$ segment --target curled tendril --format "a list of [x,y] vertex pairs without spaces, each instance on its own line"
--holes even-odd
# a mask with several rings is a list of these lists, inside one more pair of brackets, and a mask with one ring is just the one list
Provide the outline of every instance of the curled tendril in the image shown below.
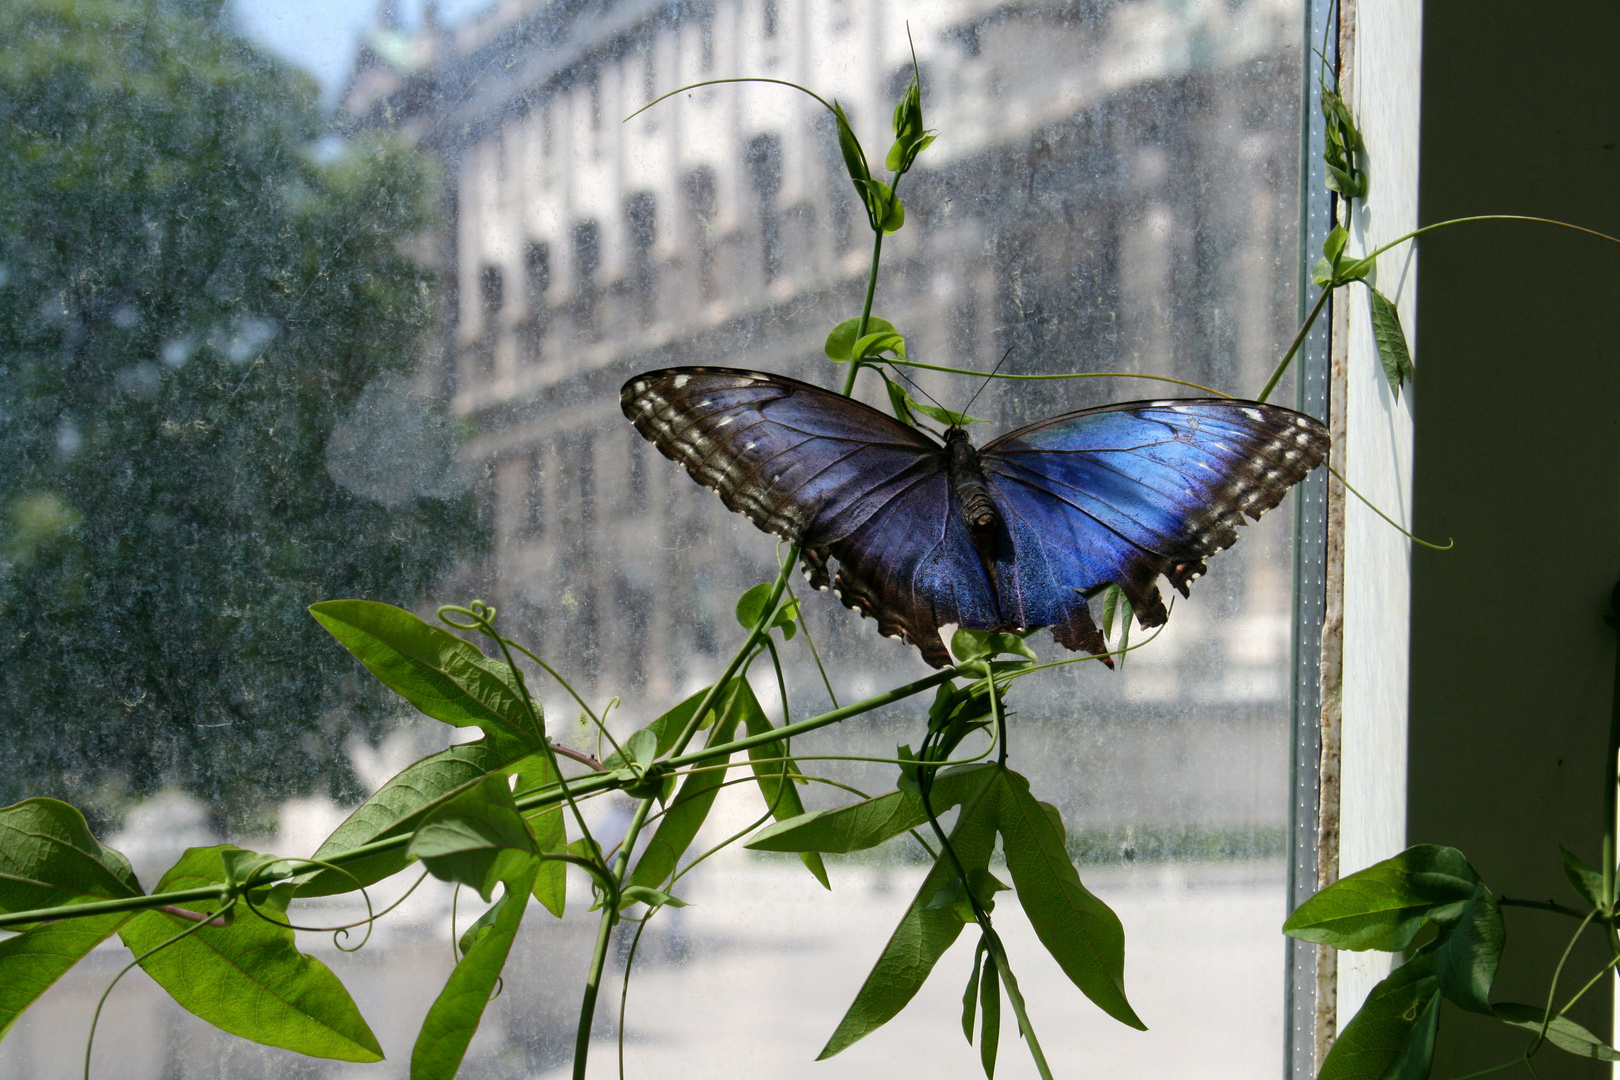
[[[493,625],[499,610],[481,600],[475,599],[468,606],[446,605],[437,608],[437,617],[446,624],[456,629],[467,631],[478,631],[494,636]],[[452,616],[466,616],[471,622],[461,622]]]
[[[354,882],[366,905],[368,912],[367,917],[352,923],[334,927],[304,926],[278,920],[267,915],[254,904],[245,885],[242,898],[253,915],[270,924],[297,931],[332,933],[334,947],[345,953],[357,952],[369,942],[373,924],[404,901],[421,883],[421,877],[395,902],[379,913],[373,910],[369,892],[356,876],[337,864],[315,859],[291,858],[282,861],[304,864],[337,872]],[[347,947],[342,943],[351,928],[362,925],[366,926],[366,933],[360,942],[352,947]]]

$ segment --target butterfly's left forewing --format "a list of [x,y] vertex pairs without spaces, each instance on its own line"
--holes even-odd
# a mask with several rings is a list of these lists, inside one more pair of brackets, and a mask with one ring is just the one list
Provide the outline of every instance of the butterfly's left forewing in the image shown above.
[[[944,623],[993,626],[998,618],[973,547],[950,492],[942,448],[936,442],[861,403],[789,378],[731,369],[688,367],[648,373],[627,381],[621,393],[622,410],[647,439],[760,528],[801,545],[807,574],[817,587],[833,586],[844,603],[877,620],[881,632],[912,642],[935,667],[951,662],[937,631]],[[829,580],[828,558],[838,561],[837,578]]]
[[735,369],[688,367],[646,373],[627,382],[621,392],[621,406],[628,419],[668,457],[684,466],[697,482],[717,492],[729,509],[743,514],[763,530],[797,543],[823,544],[855,528],[876,509],[874,493],[902,483],[939,453],[937,444],[860,403],[795,380]]

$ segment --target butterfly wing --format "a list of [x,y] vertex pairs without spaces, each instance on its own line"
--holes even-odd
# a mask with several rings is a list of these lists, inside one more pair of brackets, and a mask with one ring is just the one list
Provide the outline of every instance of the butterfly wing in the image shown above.
[[912,642],[935,667],[951,663],[937,631],[945,623],[992,626],[999,620],[982,567],[949,488],[943,451],[936,441],[859,402],[790,378],[732,369],[687,367],[646,373],[627,381],[620,394],[624,414],[659,450],[763,530],[801,545],[808,578],[820,589],[829,585],[827,558],[839,562],[833,585],[843,603],[876,619],[882,632]]
[[1060,643],[1098,653],[1101,640],[1085,609],[1084,590],[1109,582],[1121,586],[1143,626],[1161,625],[1167,616],[1155,581],[1162,573],[1186,596],[1190,583],[1205,571],[1207,558],[1237,541],[1236,526],[1276,506],[1291,487],[1321,463],[1328,450],[1328,433],[1319,420],[1275,406],[1223,398],[1122,403],[1055,417],[1005,435],[981,448],[981,463],[1006,530],[995,561],[1003,614],[1016,626],[1052,626]]

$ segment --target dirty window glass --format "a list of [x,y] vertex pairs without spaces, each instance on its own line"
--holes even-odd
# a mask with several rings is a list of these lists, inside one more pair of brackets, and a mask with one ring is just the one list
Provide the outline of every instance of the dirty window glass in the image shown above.
[[[725,84],[689,91],[622,123],[648,99],[697,80],[753,75],[799,82],[840,103],[878,156],[916,53],[927,125],[940,133],[906,181],[906,227],[886,240],[874,312],[904,331],[912,360],[1007,374],[1132,371],[1253,396],[1296,327],[1302,6],[1294,0],[1110,0],[1009,6],[977,0],[914,7],[863,0],[331,3],[257,0],[12,0],[0,15],[0,691],[8,751],[0,802],[47,794],[78,805],[150,888],[183,848],[231,840],[259,850],[306,855],[392,772],[465,736],[402,707],[308,616],[311,602],[361,596],[421,612],[482,597],[523,640],[625,734],[716,677],[740,641],[737,596],[775,574],[777,546],[645,443],[620,415],[618,387],[633,374],[683,363],[747,367],[840,386],[821,349],[832,324],[860,313],[872,241],[821,106],[783,86]],[[1290,501],[1218,557],[1160,634],[1111,672],[1089,661],[1016,686],[1011,760],[1062,813],[1081,872],[1127,928],[1127,987],[1149,1033],[1116,1025],[1070,987],[1010,903],[997,911],[1050,1059],[1097,1076],[1275,1074],[1283,1052],[1293,539]],[[624,1030],[630,1070],[642,1075],[877,1075],[977,1067],[954,1035],[971,947],[966,935],[902,1016],[825,1067],[812,1063],[924,873],[918,850],[901,843],[830,863],[831,897],[794,861],[727,849],[682,880],[689,909],[665,911],[638,944]],[[594,922],[581,878],[565,919],[532,914],[462,1075],[553,1076],[565,1069]],[[450,968],[450,940],[481,908],[430,879],[351,958],[315,934],[304,945],[342,975],[389,1055],[364,1075],[405,1077],[416,1028]],[[97,1050],[122,1077],[360,1075],[228,1038],[182,1011],[136,971],[109,998]],[[107,946],[50,992],[0,1044],[0,1073],[43,1078],[76,1067],[94,997],[128,957]],[[915,651],[798,581],[805,619],[841,703],[929,673]],[[1121,378],[989,384],[971,407],[993,432],[1092,404],[1197,391]],[[926,723],[916,702],[798,739],[799,754],[894,756]],[[800,639],[786,648],[788,704],[795,719],[828,709],[830,696]],[[553,738],[589,755],[599,748],[577,705],[536,670]],[[694,852],[757,819],[758,794],[741,788],[722,797]],[[892,789],[894,766],[826,760],[805,765],[865,792]],[[598,1022],[596,1068],[611,1063],[626,938]],[[916,382],[947,408],[964,409],[980,381],[925,373]],[[305,922],[336,925],[359,911],[352,897],[313,906]],[[591,812],[621,833],[628,803],[601,799]],[[1030,1071],[1014,1037],[1004,1032],[1003,1073]],[[773,716],[783,695],[761,668],[754,686]],[[811,809],[853,797],[811,784]],[[405,875],[374,890],[380,908],[410,884]],[[1044,632],[1031,640],[1044,659],[1063,654]]]

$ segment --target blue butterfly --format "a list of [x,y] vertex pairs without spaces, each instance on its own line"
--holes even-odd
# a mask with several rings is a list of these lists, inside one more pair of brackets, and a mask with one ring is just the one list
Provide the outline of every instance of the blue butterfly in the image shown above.
[[1330,442],[1322,422],[1287,409],[1235,399],[1134,401],[1064,414],[1024,427],[975,449],[963,428],[951,427],[941,442],[867,405],[794,379],[744,370],[686,366],[637,375],[621,388],[622,410],[644,437],[760,528],[801,546],[806,576],[820,590],[829,585],[828,559],[838,562],[832,585],[843,604],[877,620],[881,633],[910,642],[936,668],[952,663],[938,630],[945,624],[995,631],[1050,627],[1060,645],[1100,656],[1108,649],[1090,614],[1086,592],[1111,583],[1122,589],[1143,628],[1161,625],[1168,617],[1155,581],[1163,574],[1183,595],[1206,568],[1206,558],[1234,544],[1244,515],[1257,520],[1324,459]]

